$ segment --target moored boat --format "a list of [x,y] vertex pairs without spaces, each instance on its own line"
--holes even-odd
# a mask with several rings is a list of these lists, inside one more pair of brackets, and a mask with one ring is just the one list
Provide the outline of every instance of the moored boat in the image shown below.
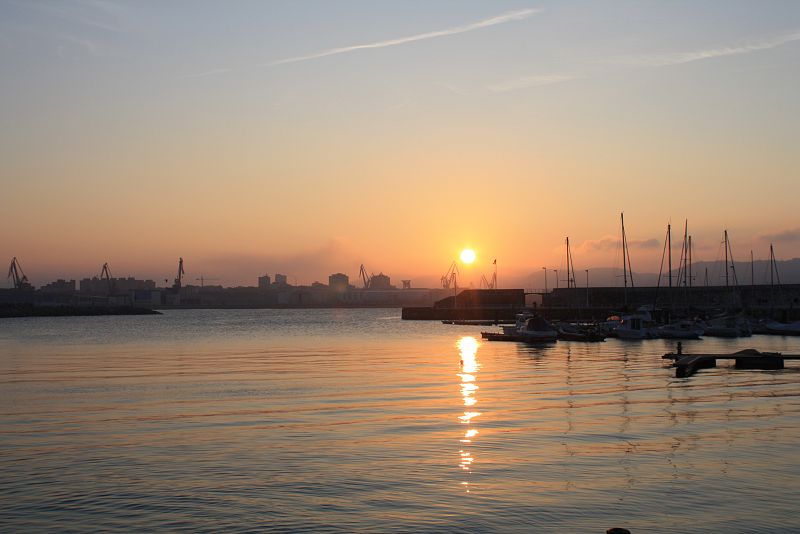
[[558,339],[565,341],[597,342],[604,341],[607,336],[594,325],[585,325],[570,323],[561,323],[556,325],[558,330]]
[[715,317],[708,321],[705,327],[704,336],[733,338],[740,337],[748,337],[752,335],[752,330],[749,322],[743,317],[739,315],[726,315],[728,316]]
[[558,332],[555,327],[543,318],[527,312],[523,314],[519,314],[515,326],[503,326],[503,332],[481,332],[482,338],[492,341],[511,341],[534,342],[550,342],[557,341],[558,337]]
[[782,323],[774,321],[763,323],[767,333],[773,335],[781,335],[800,336],[800,320],[792,323]]
[[629,339],[633,340],[648,339],[655,337],[655,329],[649,312],[639,312],[631,315],[623,315],[619,324],[613,332],[617,338],[624,339]]
[[683,320],[661,326],[656,329],[656,336],[663,339],[699,339],[704,332],[703,327],[694,321],[687,320]]

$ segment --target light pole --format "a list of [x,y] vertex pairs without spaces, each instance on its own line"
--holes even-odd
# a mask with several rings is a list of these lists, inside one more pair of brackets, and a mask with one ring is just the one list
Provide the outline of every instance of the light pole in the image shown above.
[[589,305],[589,269],[585,269],[586,275],[586,306],[588,309]]
[[542,267],[544,274],[544,292],[546,293],[548,292],[547,283],[547,269],[546,267]]
[[557,269],[553,269],[554,274],[555,272],[556,282],[556,289],[560,288],[559,287],[558,271]]

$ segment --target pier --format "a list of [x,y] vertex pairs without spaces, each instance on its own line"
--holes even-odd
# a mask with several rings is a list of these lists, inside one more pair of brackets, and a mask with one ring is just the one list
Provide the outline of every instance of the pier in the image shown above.
[[728,354],[682,354],[682,343],[678,343],[677,352],[664,354],[662,359],[671,359],[676,370],[675,374],[676,378],[688,378],[701,369],[715,368],[717,360],[735,360],[735,369],[779,370],[784,368],[784,360],[800,360],[800,355],[789,355],[776,352],[763,352],[753,349],[748,349]]

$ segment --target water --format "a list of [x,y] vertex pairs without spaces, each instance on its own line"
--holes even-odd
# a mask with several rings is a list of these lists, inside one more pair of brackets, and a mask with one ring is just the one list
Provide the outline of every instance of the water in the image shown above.
[[[800,361],[780,371],[735,371],[725,364],[681,380],[659,357],[675,347],[666,341],[579,343],[562,342],[546,347],[481,342],[480,328],[400,321],[398,310],[180,310],[159,316],[15,319],[0,321],[0,530],[120,531],[181,530],[206,532],[263,530],[291,532],[603,532],[610,526],[624,526],[634,532],[800,532],[797,504],[800,494]],[[728,352],[746,347],[800,354],[800,339],[756,336],[749,339],[684,342],[685,351]]]

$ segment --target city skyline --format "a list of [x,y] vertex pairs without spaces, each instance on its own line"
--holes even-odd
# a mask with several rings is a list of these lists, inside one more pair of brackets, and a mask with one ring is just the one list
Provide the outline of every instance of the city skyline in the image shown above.
[[766,259],[772,241],[781,260],[800,256],[800,223],[795,216],[800,158],[797,152],[800,76],[800,5],[790,2],[701,2],[647,5],[612,2],[602,6],[580,2],[440,2],[435,4],[351,2],[243,3],[235,11],[215,3],[147,4],[89,0],[70,2],[0,2],[0,96],[5,127],[0,133],[3,183],[0,248],[6,262],[16,255],[34,282],[93,275],[108,260],[117,273],[155,279],[172,278],[177,256],[190,257],[193,274],[244,283],[267,271],[286,272],[303,284],[362,264],[400,279],[437,280],[464,247],[475,248],[474,285],[498,258],[501,286],[562,262],[564,236],[570,236],[580,269],[615,266],[620,211],[624,211],[636,271],[657,272],[666,223],[680,228],[688,218],[698,260],[715,261],[724,228],[730,231],[737,260]]

